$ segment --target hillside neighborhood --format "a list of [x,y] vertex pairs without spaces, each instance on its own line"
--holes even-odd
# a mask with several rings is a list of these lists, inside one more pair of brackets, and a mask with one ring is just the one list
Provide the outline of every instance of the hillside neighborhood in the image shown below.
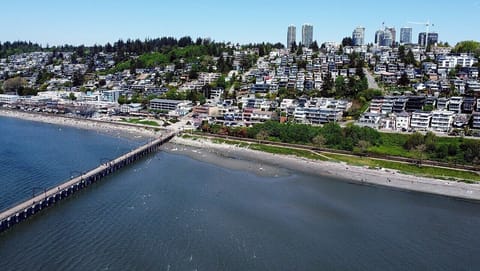
[[[151,118],[176,118],[189,115],[197,126],[203,121],[231,126],[248,126],[269,120],[317,125],[333,122],[343,124],[352,123],[385,131],[409,132],[416,131],[431,131],[439,134],[462,135],[480,135],[480,87],[478,58],[473,54],[455,51],[453,47],[436,45],[427,48],[411,44],[396,46],[365,45],[353,46],[331,42],[317,45],[291,47],[256,45],[245,46],[224,44],[214,53],[188,55],[191,50],[208,46],[209,40],[175,47],[185,49],[186,55],[158,61],[161,56],[154,53],[128,54],[119,59],[119,52],[114,50],[88,50],[84,48],[69,51],[47,50],[9,55],[0,59],[0,84],[3,92],[0,96],[0,106],[30,111],[70,114],[99,118],[130,115]],[[151,64],[147,58],[153,58]]]

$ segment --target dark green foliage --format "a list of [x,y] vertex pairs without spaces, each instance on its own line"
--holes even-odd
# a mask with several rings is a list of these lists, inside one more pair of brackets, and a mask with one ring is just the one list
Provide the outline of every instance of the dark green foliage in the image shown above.
[[15,54],[26,53],[38,51],[41,51],[42,49],[41,45],[35,43],[22,41],[16,41],[14,42],[10,42],[0,43],[0,58],[4,58]]
[[463,152],[463,157],[466,162],[476,164],[480,164],[480,141],[476,140],[464,140],[464,141],[460,146],[460,148]]
[[410,65],[408,64],[415,65],[416,67],[417,63],[416,61],[413,53],[412,50],[409,50],[406,56],[404,62],[406,63],[404,64]]
[[425,143],[425,139],[424,137],[421,133],[417,132],[414,133],[408,137],[408,139],[405,143],[404,145],[405,149],[410,150],[414,149],[416,147]]
[[326,75],[322,84],[322,96],[324,97],[328,97],[330,96],[330,92],[333,88],[334,86],[334,82],[332,77],[330,73],[328,72]]
[[201,129],[213,133],[235,136],[289,143],[304,144],[335,149],[352,151],[363,154],[373,153],[413,158],[418,156],[418,151],[422,150],[422,159],[426,159],[452,163],[480,164],[480,141],[449,137],[439,137],[430,132],[426,134],[416,133],[408,135],[404,134],[380,133],[375,129],[353,125],[342,128],[336,123],[326,123],[322,127],[292,123],[281,124],[275,121],[268,121],[260,124],[256,124],[249,128],[234,128],[217,125],[209,125]]
[[462,41],[458,43],[457,44],[453,50],[453,52],[458,53],[472,53],[476,55],[477,57],[480,56],[480,42],[474,41]]
[[346,47],[347,46],[353,46],[353,39],[350,37],[344,37],[342,40],[342,46]]
[[33,96],[37,95],[38,91],[37,89],[34,89],[27,87],[19,89],[18,88],[17,94],[20,96]]
[[45,69],[41,69],[43,70],[40,70],[37,76],[36,80],[36,84],[40,85],[44,83],[52,78],[53,78],[54,74],[49,72]]
[[317,41],[313,41],[310,46],[310,47],[308,48],[313,50],[313,52],[317,52],[319,51],[319,47]]
[[77,99],[73,92],[70,92],[69,95],[69,99],[73,101],[75,101]]
[[[248,129],[243,133],[243,137],[262,139],[267,135],[269,140],[278,141],[286,143],[292,143],[318,145],[314,142],[318,135],[322,137],[322,145],[327,147],[348,150],[352,150],[360,141],[364,141],[373,146],[381,143],[381,135],[375,130],[367,127],[349,126],[343,129],[337,123],[328,123],[321,127],[302,124],[290,123],[283,124],[273,121],[269,121],[261,124],[256,124]],[[228,135],[233,135],[237,134],[232,128],[226,127]]]
[[74,73],[72,77],[72,85],[76,87],[83,85],[84,79],[84,75],[77,71],[75,72]]
[[186,93],[182,92],[179,92],[175,89],[173,88],[169,90],[166,93],[161,96],[161,98],[173,100],[185,100],[186,98]]
[[366,101],[371,101],[374,97],[381,96],[383,95],[382,91],[377,89],[367,89],[362,91],[357,94],[357,98],[361,99],[359,98],[363,97]]
[[400,86],[409,86],[410,84],[410,80],[405,72],[401,74],[401,76],[397,83]]

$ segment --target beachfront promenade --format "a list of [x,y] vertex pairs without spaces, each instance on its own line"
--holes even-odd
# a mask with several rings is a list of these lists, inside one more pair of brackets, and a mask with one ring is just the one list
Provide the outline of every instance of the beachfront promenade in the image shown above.
[[158,138],[127,153],[111,161],[107,161],[95,168],[48,190],[43,191],[43,193],[16,205],[0,213],[0,233],[27,219],[31,216],[55,204],[63,199],[67,198],[75,193],[100,180],[104,177],[144,157],[149,154],[158,150],[160,146],[167,142],[175,136],[175,132],[169,131]]

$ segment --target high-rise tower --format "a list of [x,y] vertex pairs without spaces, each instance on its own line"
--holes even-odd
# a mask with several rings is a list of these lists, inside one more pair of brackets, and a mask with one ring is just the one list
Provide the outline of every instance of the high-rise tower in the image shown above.
[[289,48],[290,49],[293,43],[296,43],[296,27],[294,25],[290,25],[288,28],[287,35],[287,48]]
[[364,45],[365,32],[365,28],[363,27],[358,27],[353,31],[352,36],[353,45],[356,46],[360,46]]
[[411,44],[412,42],[412,28],[408,27],[404,27],[400,29],[400,44]]
[[302,45],[308,48],[312,44],[313,40],[313,25],[309,24],[304,24],[302,27]]

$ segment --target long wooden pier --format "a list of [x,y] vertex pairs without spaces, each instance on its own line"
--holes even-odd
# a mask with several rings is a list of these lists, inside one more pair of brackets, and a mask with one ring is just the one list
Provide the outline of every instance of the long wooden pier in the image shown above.
[[170,132],[152,141],[113,160],[108,161],[93,169],[79,176],[75,177],[32,198],[16,205],[0,213],[0,233],[11,228],[15,225],[21,222],[45,209],[54,205],[63,199],[65,199],[77,192],[100,180],[106,176],[158,150],[160,146],[167,142],[175,136],[175,132]]

